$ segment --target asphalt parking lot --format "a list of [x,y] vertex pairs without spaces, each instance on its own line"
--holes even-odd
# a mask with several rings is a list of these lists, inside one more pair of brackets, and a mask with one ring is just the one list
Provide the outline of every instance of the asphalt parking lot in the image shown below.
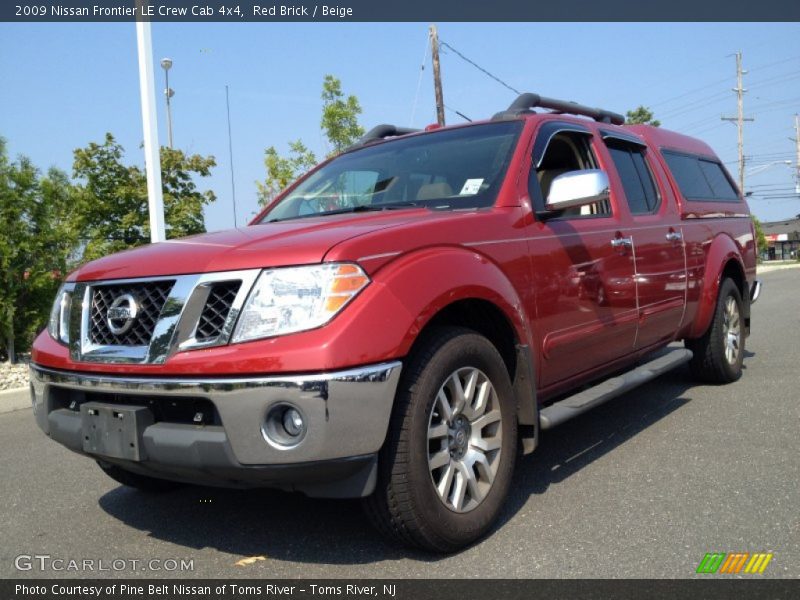
[[800,403],[797,398],[800,387],[800,268],[764,274],[764,295],[754,307],[752,335],[747,342],[746,371],[741,381],[726,387],[696,386],[682,368],[547,433],[536,453],[520,460],[508,505],[496,530],[478,545],[449,558],[422,555],[387,545],[370,527],[356,502],[319,500],[278,492],[187,488],[161,496],[150,496],[118,486],[89,461],[46,439],[26,409],[0,415],[0,538],[0,577],[103,576],[116,573],[17,571],[14,565],[17,555],[44,555],[67,559],[194,559],[193,573],[122,569],[117,576],[271,577],[477,577],[690,578],[706,552],[774,552],[764,577],[800,577]]

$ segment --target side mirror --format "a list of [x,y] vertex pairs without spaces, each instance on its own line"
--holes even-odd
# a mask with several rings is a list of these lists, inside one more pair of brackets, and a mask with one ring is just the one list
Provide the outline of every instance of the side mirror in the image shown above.
[[553,179],[545,205],[545,209],[549,211],[556,211],[583,206],[609,199],[609,181],[605,172],[598,169],[573,171],[562,174]]

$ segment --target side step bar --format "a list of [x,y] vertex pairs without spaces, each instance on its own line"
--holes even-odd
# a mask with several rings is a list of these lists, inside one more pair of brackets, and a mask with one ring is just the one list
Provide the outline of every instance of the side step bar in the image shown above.
[[541,410],[539,416],[541,429],[550,429],[599,405],[663,374],[692,359],[692,351],[682,348],[674,348],[647,363],[637,367],[619,376],[611,378],[571,396],[557,402]]

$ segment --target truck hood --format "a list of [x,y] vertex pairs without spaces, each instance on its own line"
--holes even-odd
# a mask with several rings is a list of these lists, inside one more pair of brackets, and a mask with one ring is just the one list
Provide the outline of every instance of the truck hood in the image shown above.
[[333,215],[262,224],[198,235],[148,245],[117,253],[88,263],[70,275],[69,280],[84,281],[174,275],[316,263],[321,262],[328,251],[339,243],[365,234],[429,216],[430,212],[424,209],[370,213]]

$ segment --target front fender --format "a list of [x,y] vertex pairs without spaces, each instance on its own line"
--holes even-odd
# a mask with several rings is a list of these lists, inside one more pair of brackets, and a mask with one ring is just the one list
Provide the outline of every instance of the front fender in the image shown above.
[[[162,365],[148,365],[72,362],[67,349],[45,333],[38,338],[34,347],[34,361],[51,368],[111,373],[175,375],[191,374],[228,375],[323,372],[397,359],[406,356],[420,331],[441,308],[457,300],[472,298],[487,300],[500,308],[514,328],[519,344],[530,344],[530,337],[521,302],[512,284],[497,265],[482,254],[455,246],[429,248],[402,255],[371,274],[372,282],[329,323],[317,329],[271,338],[176,353]],[[520,264],[512,269],[527,278],[527,264]]]
[[[447,306],[460,300],[471,299],[485,300],[498,307],[504,313],[515,332],[519,344],[531,345],[530,330],[522,301],[513,284],[496,263],[481,253],[459,247],[427,248],[407,254],[379,270],[375,275],[375,283],[382,285],[404,306],[408,314],[413,316],[398,347],[400,355],[406,355],[420,332],[438,312]],[[520,277],[527,278],[527,270],[522,268]]]
[[734,260],[744,278],[745,270],[741,250],[733,239],[726,234],[722,233],[716,236],[706,254],[704,273],[697,311],[691,329],[691,338],[701,337],[707,330],[711,323],[715,309],[723,272],[729,261]]

